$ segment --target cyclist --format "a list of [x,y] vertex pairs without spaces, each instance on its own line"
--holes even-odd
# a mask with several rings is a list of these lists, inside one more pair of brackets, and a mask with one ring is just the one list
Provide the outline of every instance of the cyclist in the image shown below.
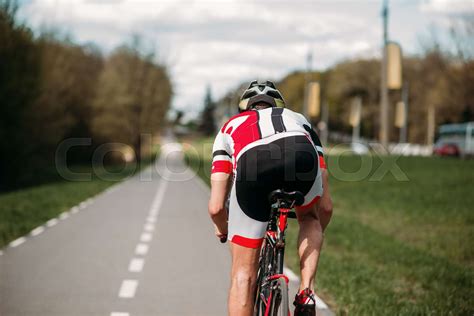
[[[216,237],[221,238],[227,236],[231,244],[232,263],[230,292],[228,305],[229,315],[251,315],[253,311],[259,253],[270,214],[269,193],[277,188],[291,191],[298,190],[305,195],[304,204],[296,209],[299,226],[298,251],[300,258],[301,280],[299,291],[295,298],[295,315],[315,315],[314,278],[323,241],[323,232],[332,216],[332,203],[328,186],[328,177],[320,140],[304,116],[285,108],[285,101],[272,82],[260,83],[254,80],[243,94],[239,106],[239,113],[231,118],[223,126],[216,137],[213,148],[213,159],[211,175],[211,196],[209,202],[209,213],[214,224]],[[226,201],[229,196],[230,201],[228,211],[226,207]]]

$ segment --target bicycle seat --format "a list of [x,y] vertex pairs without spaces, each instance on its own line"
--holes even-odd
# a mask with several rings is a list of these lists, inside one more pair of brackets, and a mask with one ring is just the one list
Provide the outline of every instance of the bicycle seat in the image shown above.
[[278,201],[282,201],[285,202],[290,205],[299,206],[303,204],[304,202],[304,197],[302,193],[298,191],[288,192],[287,192],[283,190],[279,189],[271,192],[269,196],[270,203],[274,203]]

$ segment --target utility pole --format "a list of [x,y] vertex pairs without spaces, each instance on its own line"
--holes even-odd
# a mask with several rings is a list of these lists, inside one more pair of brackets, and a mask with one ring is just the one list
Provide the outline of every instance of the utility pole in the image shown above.
[[382,51],[381,74],[381,92],[380,115],[380,130],[379,134],[381,145],[388,148],[388,98],[387,75],[387,49],[386,49],[388,42],[388,19],[389,13],[388,4],[388,0],[383,0],[383,9],[382,13],[383,21],[383,47]]
[[309,113],[308,96],[309,98],[309,84],[311,80],[312,62],[312,54],[311,50],[309,50],[307,56],[307,61],[306,59],[307,64],[307,68],[305,74],[305,79],[304,96],[303,113],[305,117],[309,119],[308,115]]

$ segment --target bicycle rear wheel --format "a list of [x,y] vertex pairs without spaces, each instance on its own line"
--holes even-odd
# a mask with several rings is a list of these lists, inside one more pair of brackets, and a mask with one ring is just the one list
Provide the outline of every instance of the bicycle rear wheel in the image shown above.
[[269,304],[269,310],[267,315],[272,316],[289,316],[289,306],[288,291],[288,287],[285,278],[279,278],[274,281],[273,288],[270,299]]
[[269,273],[271,266],[270,262],[273,262],[273,257],[272,248],[265,242],[262,249],[259,264],[259,268],[257,276],[257,285],[255,302],[254,315],[257,316],[264,316],[265,314],[266,307],[270,293],[270,288],[269,284],[263,285],[266,283],[265,280]]

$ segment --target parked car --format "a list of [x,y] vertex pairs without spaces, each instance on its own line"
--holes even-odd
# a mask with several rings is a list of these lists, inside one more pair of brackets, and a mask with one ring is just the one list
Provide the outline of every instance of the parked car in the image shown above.
[[438,130],[438,134],[439,136],[437,141],[433,147],[433,154],[441,156],[459,156],[461,157],[474,156],[474,122],[469,122],[467,123],[441,125]]

